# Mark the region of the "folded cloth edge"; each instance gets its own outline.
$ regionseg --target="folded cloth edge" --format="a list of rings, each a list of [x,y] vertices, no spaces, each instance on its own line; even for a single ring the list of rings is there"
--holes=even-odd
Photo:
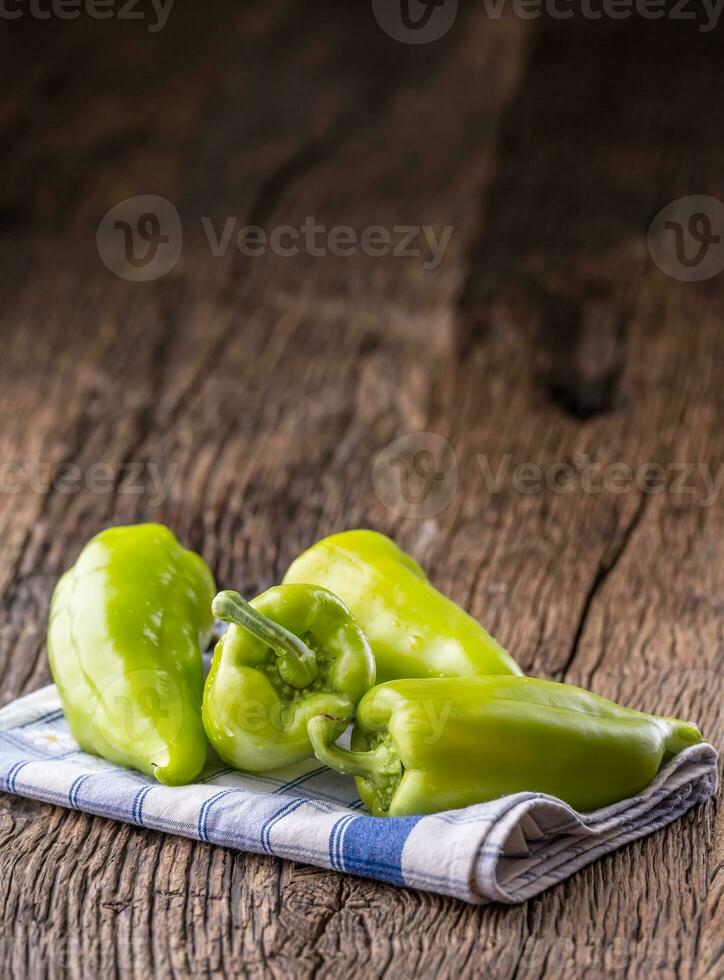
[[[478,849],[471,874],[472,901],[495,901],[507,904],[518,904],[569,877],[578,870],[624,845],[661,829],[716,793],[718,789],[717,752],[710,743],[701,743],[686,749],[667,763],[649,786],[636,796],[590,813],[578,813],[559,799],[543,794],[518,794],[513,805],[491,828]],[[528,853],[506,854],[506,847],[513,836],[520,830],[526,818],[532,818],[542,832]],[[529,843],[523,832],[523,846]],[[563,854],[563,860],[554,859]]]

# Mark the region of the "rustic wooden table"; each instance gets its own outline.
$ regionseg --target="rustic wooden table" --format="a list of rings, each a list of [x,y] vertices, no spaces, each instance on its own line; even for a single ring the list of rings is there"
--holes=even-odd
[[[646,250],[646,227],[659,208],[686,193],[724,195],[722,39],[684,22],[490,19],[483,4],[468,4],[444,39],[424,45],[401,44],[378,27],[367,2],[216,3],[176,6],[162,31],[133,20],[9,20],[2,28],[2,182],[0,186],[1,448],[0,699],[4,703],[49,681],[43,633],[52,586],[89,536],[108,523],[161,519],[210,561],[220,582],[251,595],[279,579],[292,556],[322,534],[362,524],[388,532],[423,562],[437,584],[482,619],[531,674],[575,682],[643,709],[696,717],[714,741],[719,737],[724,579],[723,502],[704,482],[723,463],[723,277],[683,284],[661,273]],[[0,797],[0,970],[5,977],[256,976],[722,976],[722,826],[712,802],[665,830],[617,852],[522,907],[481,907],[167,836],[4,795]],[[327,228],[422,225],[453,235],[438,269],[423,257],[316,254],[245,256],[234,237],[244,225],[302,228],[307,218]],[[108,271],[95,247],[99,220],[114,204],[139,193],[164,195],[183,222],[183,250],[175,269],[154,281],[130,283]],[[406,516],[406,503],[372,480],[376,454],[397,437],[422,432],[442,435],[454,449],[457,488],[448,461],[440,512]],[[232,234],[224,255],[213,255],[204,226],[220,236],[227,220]]]

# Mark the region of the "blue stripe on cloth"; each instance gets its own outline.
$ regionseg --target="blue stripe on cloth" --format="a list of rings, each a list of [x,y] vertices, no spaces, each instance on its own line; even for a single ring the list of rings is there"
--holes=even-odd
[[[80,809],[79,800],[79,791],[82,784],[90,777],[96,774],[87,772],[78,776],[72,783],[68,792],[68,803],[71,808],[76,809]]]
[[[27,721],[20,725],[16,726],[19,729],[34,725],[56,721],[61,719],[64,717],[62,709],[55,709],[44,713]]]
[[[82,750],[77,747],[61,753],[50,753],[45,749],[39,745],[34,745],[26,739],[15,736],[12,731],[0,731],[0,742],[4,742],[25,752],[31,752],[39,759],[45,759],[60,760],[68,758],[71,756],[81,754]]]
[[[272,793],[276,796],[293,793],[296,786],[314,778],[314,787],[300,790],[307,799],[316,799],[325,800],[335,805],[358,807],[363,805],[359,800],[355,803],[349,802],[355,799],[353,781],[341,780],[329,769],[321,767],[288,780],[259,773],[245,773],[232,769],[220,769],[205,773],[198,782],[213,785],[218,782],[223,786],[228,785],[222,778],[227,775],[232,776],[236,784],[235,788],[247,794],[265,796]]]
[[[346,830],[350,823],[360,818],[355,814],[347,814],[334,824],[330,833],[329,850],[330,866],[336,870],[345,870],[343,858],[343,843]]]
[[[275,791],[275,795],[279,795],[283,794],[291,789],[295,788],[308,780],[320,775],[325,774],[329,770],[324,766],[315,769],[296,778],[288,782],[283,784]]]
[[[143,787],[138,791],[133,799],[131,812],[133,822],[139,826],[144,826],[143,821],[143,802],[150,791],[155,787],[152,783]]]
[[[15,793],[17,776],[21,769],[28,764],[29,760],[21,760],[12,765],[6,774],[3,781],[5,788],[8,792]]]
[[[205,775],[204,774],[195,781],[199,783],[211,783],[212,781],[229,774],[234,774],[236,770],[229,768],[224,768],[220,769],[215,769]]]
[[[197,834],[199,839],[208,843],[208,821],[209,813],[214,804],[221,799],[235,792],[231,788],[217,793],[203,802],[200,808],[197,823]]]
[[[344,833],[340,840],[339,867],[349,872],[374,877],[393,884],[401,885],[405,884],[402,866],[402,852],[410,833],[422,817],[403,817],[383,820],[362,815],[356,816],[344,829]]]
[[[260,838],[261,845],[265,853],[274,854],[271,844],[271,829],[276,823],[308,801],[302,798],[291,801],[276,811],[274,815],[265,821],[261,829]]]

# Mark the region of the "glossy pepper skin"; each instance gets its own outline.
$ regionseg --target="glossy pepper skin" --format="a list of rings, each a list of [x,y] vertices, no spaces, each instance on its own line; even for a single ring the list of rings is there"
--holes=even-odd
[[[221,592],[213,602],[214,615],[232,624],[217,645],[203,697],[203,720],[208,738],[218,755],[230,766],[248,772],[265,772],[314,756],[306,727],[310,719],[319,714],[335,715],[334,729],[339,735],[352,717],[358,700],[375,684],[375,667],[373,655],[364,634],[340,599],[325,589],[306,585],[276,586],[247,603],[237,592]]]
[[[285,583],[311,583],[330,589],[346,603],[366,634],[375,655],[378,684],[392,679],[491,674],[522,674],[521,670],[509,654],[467,613],[431,585],[419,564],[386,536],[369,530],[355,530],[332,535],[315,544],[292,563],[284,578]]]
[[[358,793],[374,816],[405,816],[459,808],[522,791],[540,792],[560,798],[577,810],[590,811],[619,801],[647,787],[663,763],[688,745],[702,741],[701,733],[691,723],[643,714],[572,686],[530,678],[495,676],[487,677],[395,681],[375,687],[360,702],[350,751],[335,746],[335,720],[321,717],[310,722],[310,735],[319,759],[337,771],[357,776]]]
[[[212,574],[200,556],[183,548],[169,529],[156,523],[106,529],[87,543],[74,566],[61,577],[52,598],[48,636],[48,650],[51,669],[71,732],[82,749],[126,767],[135,768],[168,785],[187,784],[197,776],[206,762],[207,744],[201,720],[203,677],[201,648],[209,641],[214,620],[210,609],[215,587]]]

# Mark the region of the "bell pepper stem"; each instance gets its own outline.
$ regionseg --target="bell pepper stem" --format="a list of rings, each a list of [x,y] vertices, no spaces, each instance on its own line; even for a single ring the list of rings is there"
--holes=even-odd
[[[298,637],[284,627],[260,613],[240,595],[233,591],[222,591],[213,599],[212,612],[217,618],[242,628],[272,648],[278,657],[279,672],[284,682],[297,689],[307,688],[318,676],[318,667],[315,653]]]
[[[307,732],[317,757],[322,762],[337,772],[347,775],[362,777],[379,787],[386,785],[389,780],[391,771],[399,771],[400,767],[399,761],[392,758],[389,747],[382,744],[369,751],[359,751],[344,749],[335,744],[339,736],[341,719],[328,715],[318,715],[307,722]]]

